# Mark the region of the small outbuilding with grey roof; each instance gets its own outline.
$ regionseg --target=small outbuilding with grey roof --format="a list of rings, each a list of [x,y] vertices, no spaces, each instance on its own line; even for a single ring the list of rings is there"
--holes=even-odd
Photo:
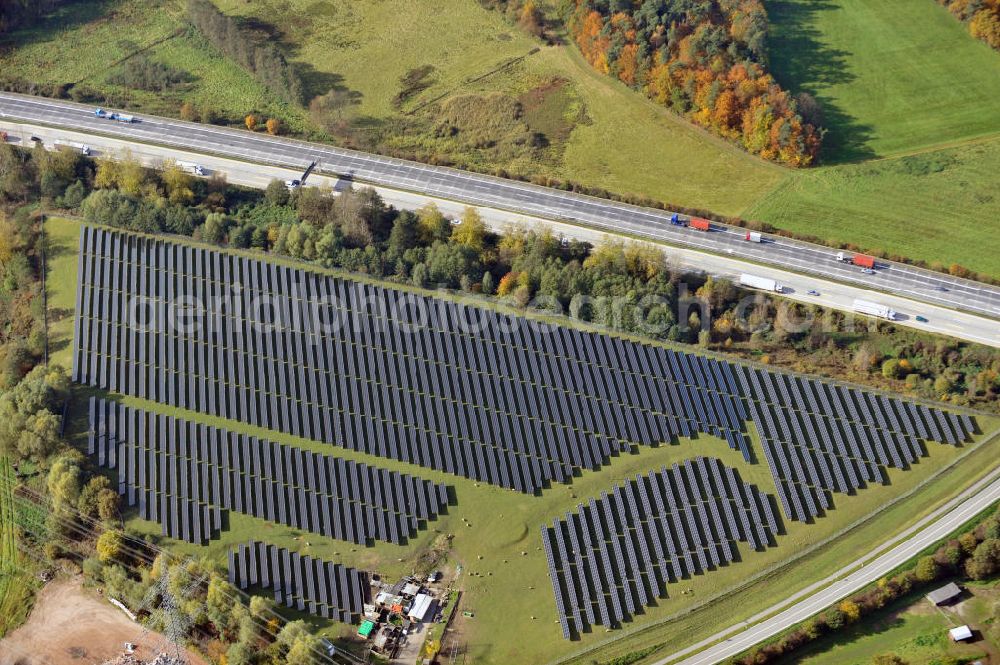
[[[949,635],[953,642],[958,642],[970,640],[973,638],[973,634],[969,626],[965,625],[954,628],[949,631]]]
[[[956,583],[952,582],[929,593],[926,597],[932,604],[939,606],[949,604],[959,597],[962,593],[962,589]]]

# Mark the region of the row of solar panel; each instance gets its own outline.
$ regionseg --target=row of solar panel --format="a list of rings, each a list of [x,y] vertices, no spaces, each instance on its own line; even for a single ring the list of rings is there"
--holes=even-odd
[[[229,551],[228,568],[228,581],[242,591],[254,586],[271,590],[278,604],[317,616],[324,617],[347,623],[357,622],[369,597],[368,573],[348,567],[258,541],[251,540]]]
[[[78,380],[102,388],[187,408],[202,408],[210,413],[329,442],[372,439],[356,436],[375,426],[369,413],[385,414],[390,435],[377,438],[381,448],[362,450],[409,461],[420,460],[411,453],[419,434],[405,423],[415,424],[431,438],[436,459],[417,462],[530,493],[553,478],[562,481],[579,468],[595,468],[629,444],[613,435],[596,434],[590,428],[595,422],[616,423],[620,420],[607,401],[563,400],[560,408],[566,413],[580,413],[583,427],[554,422],[538,413],[538,404],[544,404],[544,394],[513,406],[526,412],[501,411],[488,405],[505,402],[499,387],[478,375],[474,394],[458,396],[463,400],[489,396],[480,402],[461,401],[388,385],[377,378],[388,375],[384,363],[372,369],[321,373],[300,365],[296,370],[288,363],[279,363],[278,373],[260,357],[216,348],[214,354],[207,344],[191,344],[178,359],[162,349],[147,353],[146,334],[129,331],[124,324],[113,327],[99,321],[89,328],[96,339],[121,339],[138,334],[138,348],[122,347],[114,351],[126,355],[110,356],[90,350],[78,363]],[[450,437],[442,432],[458,427],[458,435],[476,448],[487,445],[509,459],[497,475],[489,468],[463,470],[467,460],[455,460],[450,470],[441,449]],[[638,423],[644,434],[626,433],[635,442],[668,441],[679,433],[688,436],[699,424],[647,411]],[[559,443],[560,447],[526,445],[521,427],[530,427],[534,434]],[[232,372],[220,368],[236,368],[236,378],[250,365],[260,372],[244,379],[248,384],[229,382],[216,378]],[[713,432],[730,440],[732,447],[744,447],[745,435],[737,430],[713,428]],[[302,392],[273,377],[297,374],[309,388]],[[426,364],[408,355],[409,375],[427,377]],[[522,478],[514,469],[529,463],[531,478]],[[250,386],[276,385],[271,393]],[[159,357],[155,365],[140,360]],[[525,456],[530,459],[518,462],[510,457]],[[731,415],[733,427],[742,421]],[[711,400],[720,401],[719,395],[711,393]],[[321,403],[311,401],[322,393]],[[351,357],[345,353],[335,356],[340,359]],[[515,449],[504,448],[514,441]]]
[[[873,482],[888,483],[887,467],[906,469],[927,453],[920,439],[934,439],[951,445],[968,441],[976,429],[970,416],[950,413],[840,385],[806,381],[797,377],[744,368],[741,374],[746,394],[760,395],[760,400],[750,401],[749,407],[760,434],[765,457],[775,479],[784,513],[793,520],[808,521],[833,508],[832,493],[852,494]],[[829,413],[849,414],[847,418],[830,418]]]
[[[347,541],[368,545],[373,539],[401,544],[415,535],[422,521],[433,519],[448,506],[448,487],[404,474],[345,460],[129,407],[122,404],[90,398],[90,451],[100,466],[118,469],[119,490],[130,506],[139,505],[140,515],[163,523],[164,529],[175,523],[171,512],[152,508],[176,500],[190,502],[196,506],[235,511]],[[204,544],[218,528],[171,530],[169,535]]]
[[[657,597],[665,597],[667,583],[726,565],[738,558],[735,542],[746,542],[754,549],[763,549],[773,543],[780,527],[769,496],[740,479],[738,472],[713,458],[698,457],[659,471],[630,479],[578,509],[541,530],[563,636],[570,639],[597,624],[613,628],[637,614]]]
[[[139,516],[145,520],[160,523],[162,535],[178,540],[199,544],[205,544],[211,539],[216,537],[223,528],[223,514],[219,507],[210,505],[175,495],[160,493],[155,490],[129,486],[130,506],[138,505]]]
[[[759,400],[773,409],[805,412],[867,438],[880,437],[896,446],[907,437],[965,440],[976,427],[971,418],[835,385],[566,328],[550,326],[222,253],[102,230],[86,229],[81,240],[83,253],[75,377],[83,382],[394,458],[527,492],[570,478],[577,469],[599,467],[611,456],[634,446],[702,432],[718,435],[752,459],[744,422],[752,419],[760,431],[768,426]],[[237,306],[209,305],[211,326],[186,332],[168,328],[144,333],[136,326],[123,327],[129,302],[153,292],[160,308],[200,293],[208,303],[224,302],[236,279],[244,297]],[[797,509],[790,487],[810,487],[811,476],[781,476],[782,464],[793,467],[768,429],[764,450],[779,486],[787,516],[808,520],[828,498]],[[314,300],[328,303],[324,321],[336,314],[343,323],[326,332],[300,323]],[[253,293],[270,299],[281,320],[258,315],[244,301]],[[414,326],[413,315],[398,302],[413,299],[433,315],[431,324]],[[890,403],[893,410],[917,415],[909,418],[878,417],[870,406]],[[461,324],[475,311],[484,323],[472,332]]]

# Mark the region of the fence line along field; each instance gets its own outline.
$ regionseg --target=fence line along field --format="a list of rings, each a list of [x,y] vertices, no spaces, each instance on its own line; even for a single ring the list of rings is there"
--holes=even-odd
[[[160,507],[189,506],[168,518],[180,539],[162,536],[162,527],[129,512],[129,526],[174,549],[226,563],[233,548],[254,539],[295,554],[306,595],[294,595],[293,608],[310,608],[309,570],[316,590],[316,560],[391,577],[440,566],[461,567],[462,602],[477,618],[464,624],[462,636],[476,662],[543,662],[605,641],[604,630],[584,630],[577,641],[563,641],[541,529],[622,482],[699,457],[712,457],[767,495],[767,505],[755,503],[777,528],[772,548],[742,551],[738,561],[720,554],[736,543],[718,533],[689,534],[707,572],[645,591],[658,599],[624,624],[642,628],[723,592],[828,538],[911,491],[906,511],[864,536],[865,527],[809,555],[827,566],[847,562],[874,539],[886,538],[948,494],[956,476],[932,481],[941,470],[957,464],[964,482],[995,466],[996,458],[978,445],[997,426],[994,418],[959,414],[855,389],[814,389],[823,382],[728,363],[573,328],[554,327],[550,340],[531,345],[532,363],[509,357],[502,365],[490,361],[491,353],[528,353],[525,342],[483,335],[450,340],[433,326],[410,335],[411,350],[391,333],[371,332],[379,313],[353,307],[362,291],[374,302],[386,302],[395,291],[186,242],[169,241],[87,227],[81,260],[69,253],[55,256],[53,270],[69,275],[80,299],[72,354],[86,393],[118,399],[122,405],[102,412],[118,426],[136,422],[136,408],[201,427],[216,428],[245,443],[202,454],[176,436],[163,435],[167,455],[135,454],[112,442],[108,425],[93,424],[85,401],[70,413],[69,431],[82,446],[94,434],[96,462],[117,467],[120,491],[148,504],[152,489]],[[315,295],[334,289],[348,318],[370,332],[348,344],[345,330],[311,335],[295,325],[225,346],[252,351],[246,358],[216,362],[218,345],[247,320],[226,318],[219,332],[180,336],[143,329],[121,330],[107,324],[123,317],[112,308],[138,295],[158,304],[181,294],[208,296],[235,265],[250,292],[291,298],[293,281]],[[407,493],[393,473],[448,486],[448,509],[418,526],[403,545],[374,538],[367,547],[341,537],[323,521],[326,510],[341,519],[335,496],[364,485],[391,506]],[[234,511],[213,523],[203,546],[185,542],[184,517],[203,515],[233,476],[295,490],[243,494],[245,502],[268,496],[274,504]],[[738,594],[693,614],[702,617],[692,638],[777,597],[776,585],[749,598]],[[314,471],[320,459],[345,459],[341,467],[370,470],[334,487]],[[384,519],[368,505],[362,516],[375,532],[416,518],[386,511]],[[814,428],[832,427],[845,439],[843,451],[815,445]],[[794,563],[780,586],[784,590],[808,584],[814,569]],[[349,626],[303,613],[323,634],[334,637],[352,634]],[[602,523],[630,530],[619,503],[602,504]],[[180,461],[199,469],[165,485],[153,477]],[[698,473],[685,486],[714,497],[722,486]],[[263,343],[303,357],[294,363],[272,365]],[[341,363],[332,378],[345,384],[332,402],[330,378],[308,374]],[[587,385],[567,383],[565,365],[582,363]],[[676,624],[662,624],[643,634],[643,641],[674,633]],[[261,399],[262,421],[238,415]],[[454,324],[457,306],[429,302]],[[464,410],[481,408],[478,425],[462,424]],[[415,440],[396,427],[395,418],[417,425]],[[621,540],[622,556],[653,561]],[[56,224],[62,243],[70,240],[72,221]],[[262,453],[261,440],[282,446],[280,455]],[[513,433],[527,423],[539,430],[528,438]],[[191,370],[168,379],[163,368],[184,368]],[[846,482],[851,476],[867,479],[864,490]],[[758,402],[768,411],[751,415]],[[611,405],[632,415],[613,415]],[[497,639],[516,632],[521,640]]]

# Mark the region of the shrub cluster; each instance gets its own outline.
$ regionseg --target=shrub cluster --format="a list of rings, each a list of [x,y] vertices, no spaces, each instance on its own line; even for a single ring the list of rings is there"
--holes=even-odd
[[[144,55],[140,54],[124,63],[119,71],[108,79],[111,83],[131,88],[157,92],[166,92],[192,80],[191,75],[185,71],[160,62],[155,61]]]

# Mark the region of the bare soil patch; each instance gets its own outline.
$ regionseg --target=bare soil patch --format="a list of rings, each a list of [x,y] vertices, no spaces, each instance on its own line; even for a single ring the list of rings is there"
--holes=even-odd
[[[120,656],[125,642],[137,643],[136,657],[149,661],[156,655],[153,651],[162,643],[162,636],[155,633],[143,634],[143,628],[102,597],[83,586],[79,577],[51,582],[38,594],[34,608],[25,624],[0,641],[0,665],[90,665]],[[186,657],[191,665],[207,665],[203,659],[189,652]]]

